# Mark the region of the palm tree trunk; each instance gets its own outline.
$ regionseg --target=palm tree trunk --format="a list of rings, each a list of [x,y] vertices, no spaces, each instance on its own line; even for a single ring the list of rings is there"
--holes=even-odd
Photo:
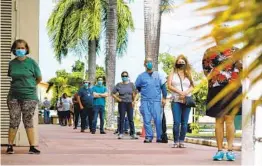
[[[113,127],[114,117],[114,101],[112,96],[111,95],[115,82],[115,78],[116,58],[116,54],[117,42],[116,44],[117,38],[117,0],[108,0],[109,8],[107,15],[107,19],[108,21],[107,23],[106,40],[106,82],[108,90],[109,95],[107,101],[107,125],[108,129]]]
[[[151,57],[153,60],[153,70],[156,71],[158,70],[158,60],[160,41],[160,36],[161,16],[161,12],[160,10],[161,0],[144,0],[144,25],[145,45],[145,56],[147,57]]]
[[[88,42],[88,48],[89,46],[88,53],[88,79],[93,85],[95,82],[96,66],[96,40],[92,40]]]

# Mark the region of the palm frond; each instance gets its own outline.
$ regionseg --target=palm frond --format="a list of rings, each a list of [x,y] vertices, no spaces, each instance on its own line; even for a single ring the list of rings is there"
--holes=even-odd
[[[122,0],[117,0],[117,15],[118,21],[117,38],[117,50],[118,56],[122,56],[125,51],[126,51],[128,42],[128,32],[129,30],[133,31],[134,29],[134,25],[131,11],[130,10],[128,5]]]
[[[262,48],[262,7],[262,0],[251,0],[247,1],[243,0],[221,1],[206,0],[207,4],[204,6],[198,9],[198,11],[212,11],[213,15],[213,19],[207,23],[194,28],[201,28],[207,26],[213,26],[212,32],[208,35],[201,38],[203,39],[214,38],[218,41],[216,42],[227,41],[218,47],[218,49],[223,49],[228,48],[235,45],[242,44],[243,46],[235,55],[234,53],[232,60],[234,61],[246,59],[252,53],[259,48]],[[251,84],[250,89],[256,83],[261,80],[262,76],[261,74],[255,75],[257,76],[250,77],[252,73],[261,68],[262,64],[262,55],[261,51],[257,58],[253,58],[253,59],[248,66],[246,65],[242,73],[242,79],[250,78]],[[210,106],[214,105],[217,101],[226,96],[228,92],[242,85],[240,79],[234,83],[227,87],[210,102],[209,105]],[[228,106],[227,110],[234,108],[236,104],[238,104],[246,94],[245,91],[242,96],[239,97]],[[225,64],[221,64],[218,68],[221,69],[225,68],[230,62],[225,62]],[[190,0],[193,1],[197,3],[197,0]],[[232,26],[223,26],[229,24]]]

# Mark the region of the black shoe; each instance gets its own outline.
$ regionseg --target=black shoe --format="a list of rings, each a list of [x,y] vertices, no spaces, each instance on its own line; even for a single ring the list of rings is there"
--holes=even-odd
[[[145,138],[144,143],[152,143],[152,140],[146,139]]]
[[[125,131],[125,134],[129,134],[129,132],[127,131]]]
[[[77,129],[77,127],[72,128],[75,129]]]
[[[100,134],[106,134],[106,132],[102,131],[101,130]]]
[[[155,142],[160,143],[168,143],[168,140],[158,140]]]
[[[90,133],[94,134],[97,132],[93,131]]]
[[[8,145],[6,153],[9,154],[14,154],[13,146],[12,145]]]
[[[114,133],[114,134],[118,134],[118,130],[117,129]]]
[[[35,148],[34,146],[30,146],[29,153],[30,154],[40,154],[40,151]]]
[[[81,129],[81,132],[85,132],[85,130],[83,129]]]
[[[162,140],[162,143],[168,143],[168,140]]]

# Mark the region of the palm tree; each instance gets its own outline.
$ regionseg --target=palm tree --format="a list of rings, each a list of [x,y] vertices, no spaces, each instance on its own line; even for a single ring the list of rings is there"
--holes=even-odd
[[[106,75],[107,77],[106,82],[108,89],[109,94],[110,94],[115,84],[115,72],[116,60],[117,40],[117,0],[109,0],[108,3],[107,19],[106,40]],[[107,105],[107,125],[108,127],[112,127],[114,116],[114,101],[113,96],[109,95]]]
[[[62,58],[66,57],[69,51],[72,51],[79,56],[86,53],[86,50],[88,50],[89,70],[88,76],[89,74],[90,79],[94,81],[95,77],[96,57],[96,42],[99,38],[102,30],[102,21],[101,23],[102,15],[102,5],[101,1],[91,0],[88,1],[84,0],[61,0],[59,2],[49,18],[47,26],[50,38],[55,52],[55,56],[60,63]]]
[[[151,57],[153,61],[153,70],[156,71],[158,70],[158,62],[159,50],[160,42],[161,22],[161,17],[163,12],[170,11],[170,7],[173,2],[172,0],[144,0],[144,26],[145,46],[145,56],[147,57]]]
[[[116,55],[121,56],[127,50],[128,35],[128,31],[134,29],[133,21],[131,12],[127,4],[122,0],[113,1],[101,0],[60,0],[48,21],[49,36],[50,36],[57,60],[61,62],[62,58],[66,57],[69,51],[74,51],[74,53],[81,55],[86,53],[88,49],[88,76],[91,81],[95,81],[96,59],[96,54],[99,50],[99,40],[102,32],[106,32],[106,64],[107,86],[110,93],[115,83],[115,67]],[[113,99],[110,95],[108,102],[108,118],[107,122],[111,122],[113,117],[112,111],[113,113],[114,105]]]
[[[106,66],[106,78],[107,76],[106,82],[109,94],[110,92],[110,95],[112,91],[115,84],[115,76],[116,56],[119,55],[121,56],[126,50],[127,46],[128,36],[128,30],[133,30],[134,28],[132,16],[131,11],[130,12],[128,5],[123,1],[125,0],[109,0],[106,8],[105,8],[107,20],[105,23],[106,31],[106,62],[105,60]],[[114,116],[114,100],[111,94],[108,98],[107,105],[107,126],[112,128]]]

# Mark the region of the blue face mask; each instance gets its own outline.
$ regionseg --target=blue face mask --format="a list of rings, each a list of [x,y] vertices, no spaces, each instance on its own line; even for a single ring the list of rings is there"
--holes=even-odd
[[[153,68],[153,63],[152,62],[148,62],[147,61],[146,66],[148,70],[152,70]]]
[[[98,85],[101,86],[103,85],[103,81],[98,81]]]
[[[129,81],[128,80],[128,77],[122,77],[122,81],[125,82]]]
[[[17,49],[16,52],[15,52],[17,57],[21,57],[25,56],[27,51],[24,49]]]
[[[84,88],[88,89],[87,88],[89,87],[89,83],[84,83]]]

